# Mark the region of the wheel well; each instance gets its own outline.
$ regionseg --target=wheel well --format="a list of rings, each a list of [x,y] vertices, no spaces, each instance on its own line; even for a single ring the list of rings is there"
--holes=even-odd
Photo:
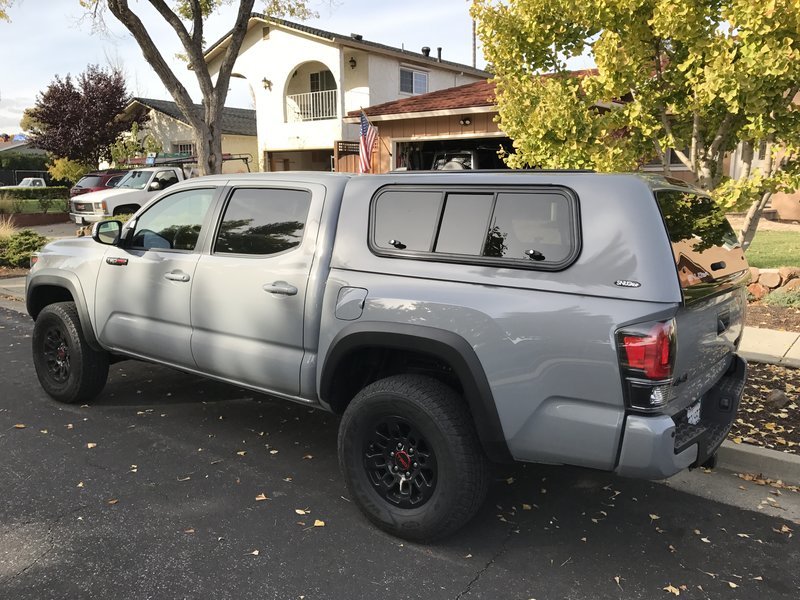
[[[132,214],[139,210],[140,205],[134,204],[129,204],[127,205],[123,205],[116,207],[113,211],[113,215],[115,216],[123,214]]]
[[[361,347],[353,350],[343,357],[337,366],[334,376],[337,385],[331,387],[328,397],[324,399],[336,414],[342,414],[355,395],[364,387],[375,381],[393,375],[410,373],[430,376],[446,384],[463,396],[463,387],[452,366],[442,359],[430,354],[402,349],[374,347]],[[465,408],[469,411],[469,407],[465,401]]]
[[[74,298],[69,290],[63,287],[52,285],[40,285],[32,289],[27,304],[28,311],[32,318],[36,319],[41,310],[51,304],[59,302],[74,302]]]

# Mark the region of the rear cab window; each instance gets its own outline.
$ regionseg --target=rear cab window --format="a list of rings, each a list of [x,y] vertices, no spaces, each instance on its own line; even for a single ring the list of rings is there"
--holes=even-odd
[[[419,258],[423,260],[492,265],[544,270],[562,270],[577,259],[580,247],[577,197],[565,188],[550,186],[494,189],[471,186],[467,188],[408,188],[397,186],[382,189],[374,198],[371,213],[370,248],[378,255]]]
[[[720,287],[733,280],[747,268],[745,257],[737,238],[724,213],[710,197],[690,191],[674,190],[657,190],[655,194],[669,237],[681,287],[687,300],[694,300],[719,291]]]

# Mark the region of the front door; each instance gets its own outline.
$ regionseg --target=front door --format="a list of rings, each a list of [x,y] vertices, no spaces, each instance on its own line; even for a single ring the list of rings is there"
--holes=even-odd
[[[315,248],[316,236],[323,198],[322,192],[313,194],[309,189],[290,187],[234,187],[230,190],[219,227],[209,254],[200,257],[195,274],[191,305],[193,334],[192,351],[199,369],[244,384],[292,395],[298,395],[301,363],[304,355],[303,328],[306,290]]]
[[[113,349],[190,368],[196,367],[190,349],[191,330],[190,301],[192,285],[199,256],[196,252],[205,230],[216,188],[197,188],[174,193],[161,199],[137,218],[132,235],[124,248],[110,247],[100,268],[96,289],[95,316],[101,343]]]

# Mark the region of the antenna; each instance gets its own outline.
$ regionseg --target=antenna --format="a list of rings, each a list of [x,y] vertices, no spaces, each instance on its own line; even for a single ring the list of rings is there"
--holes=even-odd
[[[472,20],[472,67],[476,69],[476,22],[474,18]]]

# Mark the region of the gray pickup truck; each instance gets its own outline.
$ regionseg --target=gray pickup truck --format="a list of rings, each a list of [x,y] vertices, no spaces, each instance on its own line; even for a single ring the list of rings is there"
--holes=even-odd
[[[54,241],[35,257],[28,281],[26,306],[35,323],[32,345],[36,371],[45,392],[61,402],[86,402],[103,391],[110,361],[128,358],[152,361],[342,415],[338,446],[341,469],[352,497],[369,519],[388,532],[413,540],[429,540],[452,533],[476,513],[486,495],[490,461],[523,461],[584,466],[639,478],[666,478],[686,468],[711,463],[736,416],[746,374],[746,362],[736,354],[742,333],[749,268],[723,213],[700,191],[664,178],[572,172],[442,172],[354,176],[339,174],[286,173],[204,177],[177,184],[148,203],[124,226],[115,220],[95,224],[92,238]]]

